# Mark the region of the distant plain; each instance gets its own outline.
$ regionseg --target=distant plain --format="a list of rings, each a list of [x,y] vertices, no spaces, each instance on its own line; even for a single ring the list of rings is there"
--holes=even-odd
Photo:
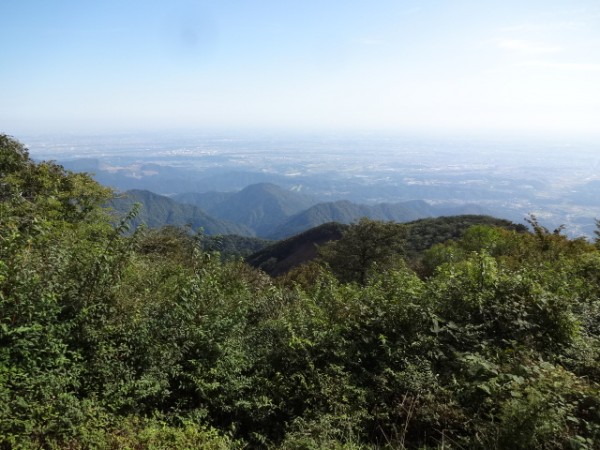
[[[600,217],[600,147],[599,143],[535,139],[401,137],[385,135],[285,135],[217,133],[147,133],[94,136],[71,135],[15,136],[25,142],[34,158],[56,160],[69,169],[94,173],[97,180],[118,190],[143,189],[169,196],[191,192],[234,192],[256,183],[271,183],[314,199],[314,203],[344,200],[365,204],[389,203],[422,200],[432,204],[476,205],[489,214],[521,223],[528,214],[535,214],[543,225],[550,229],[563,225],[567,234],[573,237],[593,235],[594,219]]]

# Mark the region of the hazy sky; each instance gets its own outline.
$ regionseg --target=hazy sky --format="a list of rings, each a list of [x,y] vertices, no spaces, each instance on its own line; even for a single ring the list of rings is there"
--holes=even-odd
[[[0,131],[12,134],[50,131],[109,131],[153,129],[272,129],[341,131],[348,130],[412,132],[510,132],[584,134],[600,134],[600,0],[405,0],[215,0],[211,1],[145,0],[4,0],[0,2]]]

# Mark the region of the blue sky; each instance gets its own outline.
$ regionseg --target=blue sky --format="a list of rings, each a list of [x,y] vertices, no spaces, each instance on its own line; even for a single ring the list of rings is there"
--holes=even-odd
[[[206,1],[102,0],[17,0],[0,2],[0,59],[0,131],[12,134],[43,132],[101,132],[155,130],[208,130],[373,131],[405,133],[513,133],[583,135],[600,135],[600,3],[596,0],[503,0],[477,1],[455,0],[382,1],[334,0],[222,0]]]

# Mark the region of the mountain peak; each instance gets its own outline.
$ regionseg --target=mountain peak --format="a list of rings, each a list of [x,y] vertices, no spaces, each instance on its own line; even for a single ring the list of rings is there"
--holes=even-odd
[[[290,191],[271,183],[259,183],[251,185],[232,195],[225,201],[216,205],[208,210],[209,213],[222,219],[245,225],[255,230],[258,236],[264,236],[279,224],[286,220],[291,216],[309,207],[313,204],[310,198],[296,192]]]

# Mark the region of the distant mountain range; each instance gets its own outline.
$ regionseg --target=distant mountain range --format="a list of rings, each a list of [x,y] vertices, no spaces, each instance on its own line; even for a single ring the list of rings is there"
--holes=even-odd
[[[207,213],[220,219],[244,225],[253,230],[257,236],[270,237],[274,229],[286,221],[289,217],[312,206],[315,202],[310,198],[301,194],[285,189],[270,183],[260,183],[248,186],[237,193],[222,193],[212,192],[201,194],[184,194],[173,197],[179,201],[185,201],[205,209]]]
[[[317,204],[289,218],[269,234],[270,239],[279,239],[291,236],[324,223],[331,222],[336,222],[344,224],[349,224],[365,217],[376,220],[402,222],[406,222],[423,218],[450,215],[473,214],[486,214],[490,213],[483,208],[473,205],[450,206],[446,205],[431,205],[423,201],[412,201],[396,203],[383,203],[375,205],[356,204],[348,201],[337,201]]]
[[[292,236],[325,223],[334,222],[349,224],[363,217],[387,221],[406,222],[422,218],[466,214],[489,214],[487,210],[476,205],[432,205],[424,201],[412,201],[396,203],[384,203],[373,205],[356,204],[349,201],[342,201],[318,203],[311,197],[268,183],[261,183],[248,186],[238,192],[214,192],[178,194],[171,198],[142,190],[131,190],[110,202],[110,206],[120,213],[126,213],[137,202],[142,205],[142,209],[134,224],[144,223],[150,227],[191,224],[192,228],[203,227],[205,234],[236,234],[244,236],[256,236],[269,239],[281,239]]]
[[[67,169],[91,173],[98,182],[119,191],[146,190],[197,206],[210,216],[247,225],[255,236],[283,237],[339,216],[346,222],[354,220],[357,214],[396,220],[464,213],[490,214],[520,222],[531,213],[543,218],[544,227],[554,229],[564,224],[567,235],[594,237],[595,218],[600,217],[600,202],[597,152],[586,144],[579,149],[575,160],[565,150],[546,143],[467,140],[447,141],[386,138],[346,139],[256,139],[197,136],[181,139],[170,136],[147,138],[128,136],[116,136],[108,142],[101,137],[74,139],[72,149],[59,142],[39,140],[34,144],[41,156],[55,158]],[[252,214],[222,203],[249,186],[270,183],[289,193],[301,193],[310,200],[295,211],[289,198],[281,209],[264,204]],[[398,202],[407,202],[421,199],[428,203],[419,211],[419,206],[406,204],[398,215]],[[462,205],[473,203],[480,207],[455,207],[442,205]],[[298,217],[311,206],[317,209]],[[386,212],[383,204],[393,205]],[[416,216],[409,212],[417,207]]]
[[[166,225],[189,226],[193,231],[202,228],[207,235],[234,234],[244,236],[251,236],[255,233],[246,226],[229,222],[210,216],[200,208],[192,205],[180,203],[170,198],[142,190],[130,190],[111,200],[107,206],[113,208],[118,215],[123,216],[133,209],[134,203],[139,203],[141,208],[138,214],[132,221],[132,226],[136,227],[143,224],[151,228],[158,228]]]

